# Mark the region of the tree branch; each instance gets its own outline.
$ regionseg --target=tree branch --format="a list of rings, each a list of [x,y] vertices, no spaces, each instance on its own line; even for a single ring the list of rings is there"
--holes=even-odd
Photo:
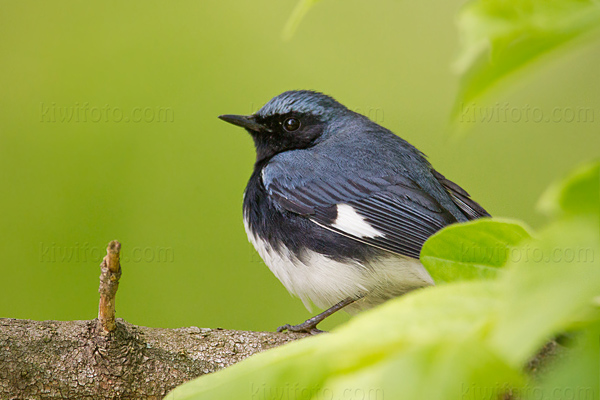
[[[252,332],[199,328],[195,327],[174,329],[149,328],[132,325],[121,319],[117,319],[114,332],[105,335],[97,320],[85,321],[39,321],[8,319],[0,319],[0,399],[98,399],[129,398],[160,399],[170,390],[182,383],[201,375],[219,370],[235,363],[253,354],[307,336],[299,333]]]

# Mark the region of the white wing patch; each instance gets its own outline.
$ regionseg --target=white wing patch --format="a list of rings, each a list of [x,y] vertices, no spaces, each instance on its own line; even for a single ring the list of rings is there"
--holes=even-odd
[[[366,220],[355,211],[353,207],[347,204],[337,204],[337,217],[332,226],[337,229],[354,236],[363,238],[368,237],[368,238],[383,237],[384,234],[370,225]]]

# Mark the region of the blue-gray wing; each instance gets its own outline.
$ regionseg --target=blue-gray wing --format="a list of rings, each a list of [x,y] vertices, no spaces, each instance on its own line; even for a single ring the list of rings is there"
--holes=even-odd
[[[455,217],[409,178],[396,174],[390,176],[372,177],[335,177],[329,176],[325,179],[298,179],[299,184],[291,184],[290,180],[284,177],[271,176],[262,180],[273,202],[282,209],[306,217],[325,228],[367,244],[398,254],[417,258],[424,243],[430,236],[445,226],[457,221]]]
[[[432,170],[433,175],[443,186],[450,195],[453,201],[465,216],[470,220],[482,217],[489,217],[490,215],[482,206],[470,198],[470,195],[462,188],[455,183],[449,180],[445,176],[434,170]]]

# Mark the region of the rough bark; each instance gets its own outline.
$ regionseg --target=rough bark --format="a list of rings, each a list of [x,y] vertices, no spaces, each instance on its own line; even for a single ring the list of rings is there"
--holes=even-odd
[[[222,369],[260,351],[306,336],[306,334],[234,331],[193,327],[174,329],[165,329],[134,326],[121,319],[116,319],[116,329],[108,334],[101,332],[102,328],[97,319],[89,321],[39,321],[8,319],[0,319],[0,399],[109,399],[116,398],[155,399],[162,398],[169,390],[190,379]]]

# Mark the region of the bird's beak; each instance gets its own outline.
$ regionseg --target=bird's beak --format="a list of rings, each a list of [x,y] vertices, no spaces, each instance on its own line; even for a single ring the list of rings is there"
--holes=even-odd
[[[217,117],[224,121],[232,124],[238,126],[257,132],[264,129],[264,127],[256,122],[253,116],[231,115],[221,115]]]

